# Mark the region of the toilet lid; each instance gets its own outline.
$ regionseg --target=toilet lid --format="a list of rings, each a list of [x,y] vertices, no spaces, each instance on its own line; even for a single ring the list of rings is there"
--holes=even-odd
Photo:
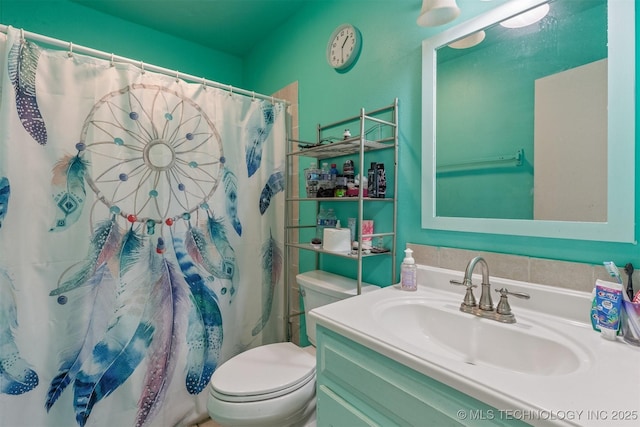
[[[221,365],[213,374],[211,378],[211,386],[215,392],[228,396],[260,396],[297,388],[298,384],[304,384],[315,375],[315,358],[301,348],[289,342],[259,346],[239,354]]]

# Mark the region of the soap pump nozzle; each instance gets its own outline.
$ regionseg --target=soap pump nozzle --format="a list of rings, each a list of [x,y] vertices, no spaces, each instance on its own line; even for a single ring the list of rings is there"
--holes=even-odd
[[[412,256],[413,250],[409,248],[408,248],[404,250],[405,253],[405,257],[403,261],[404,264],[415,264],[415,261],[413,257]]]

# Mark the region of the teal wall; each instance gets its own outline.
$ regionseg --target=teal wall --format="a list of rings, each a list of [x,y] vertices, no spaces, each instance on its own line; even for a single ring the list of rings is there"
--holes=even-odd
[[[458,0],[462,13],[453,23],[437,28],[423,28],[416,25],[421,0],[380,0],[372,1],[352,0],[348,1],[322,1],[314,2],[291,19],[276,32],[270,35],[245,58],[245,85],[264,93],[274,91],[294,81],[299,81],[299,97],[300,135],[302,139],[314,140],[316,124],[331,122],[358,112],[361,107],[376,108],[391,103],[394,97],[398,97],[400,105],[400,142],[398,208],[399,218],[397,244],[402,249],[407,242],[423,244],[491,251],[598,264],[605,260],[612,260],[621,266],[630,261],[640,266],[640,253],[636,245],[602,242],[485,234],[422,229],[420,220],[421,96],[421,44],[424,39],[450,26],[468,19],[502,2],[480,2],[476,0]],[[325,59],[325,47],[332,30],[344,22],[352,23],[360,29],[363,37],[363,46],[359,60],[351,70],[345,73],[337,73],[329,67]],[[636,173],[636,193],[630,196],[640,200],[639,167]],[[636,117],[639,117],[640,107],[636,101]],[[636,59],[639,44],[636,31]],[[640,150],[636,150],[636,160],[640,157]],[[636,8],[636,21],[640,13]],[[640,212],[637,208],[636,219]]]
[[[110,16],[67,0],[0,0],[0,23],[60,40],[95,49],[173,70],[177,70],[191,75],[204,77],[210,80],[242,87],[243,64],[240,58],[210,49],[198,44],[188,42],[172,36]]]
[[[0,0],[0,23],[135,59],[263,93],[271,93],[294,81],[299,81],[300,134],[303,139],[314,140],[316,125],[356,114],[361,107],[374,108],[389,104],[398,96],[400,105],[400,141],[398,209],[398,246],[403,247],[407,242],[482,250],[592,263],[613,260],[619,265],[631,262],[640,265],[640,253],[636,245],[598,242],[427,230],[421,228],[420,220],[421,96],[421,44],[424,39],[450,26],[468,19],[504,1],[482,2],[475,0],[457,0],[463,12],[453,23],[437,28],[421,28],[415,22],[421,4],[421,0],[315,0],[272,34],[265,35],[264,40],[246,57],[242,59],[114,18],[65,0]],[[334,28],[345,22],[356,24],[363,36],[363,47],[358,62],[346,73],[335,72],[327,64],[325,58],[326,43]],[[640,200],[640,167],[636,174],[636,200]],[[636,117],[640,117],[640,106],[636,105]],[[636,150],[636,165],[640,157],[640,150]],[[636,51],[640,44],[636,31]],[[640,13],[636,9],[636,21]]]

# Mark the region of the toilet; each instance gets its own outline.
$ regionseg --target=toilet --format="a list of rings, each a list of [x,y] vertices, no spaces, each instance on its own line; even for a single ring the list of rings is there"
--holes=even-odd
[[[312,346],[301,348],[290,342],[275,343],[256,347],[234,356],[217,368],[210,380],[207,407],[209,414],[213,421],[225,427],[258,426],[262,427],[315,426],[315,408],[316,404],[315,391],[316,367],[315,348],[315,322],[306,319],[306,333]],[[357,295],[356,281],[342,276],[318,270],[298,274],[296,278],[303,300],[306,314],[314,308]],[[363,283],[362,293],[370,292],[380,287]]]

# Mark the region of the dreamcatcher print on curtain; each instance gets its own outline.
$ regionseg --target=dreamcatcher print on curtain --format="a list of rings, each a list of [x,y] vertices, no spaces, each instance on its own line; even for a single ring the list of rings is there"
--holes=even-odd
[[[206,416],[207,384],[216,367],[237,353],[260,344],[282,340],[282,293],[283,170],[286,133],[284,105],[249,97],[155,73],[137,67],[44,48],[22,38],[20,32],[11,28],[1,41],[0,174],[0,425],[25,426],[154,426],[187,425]]]

